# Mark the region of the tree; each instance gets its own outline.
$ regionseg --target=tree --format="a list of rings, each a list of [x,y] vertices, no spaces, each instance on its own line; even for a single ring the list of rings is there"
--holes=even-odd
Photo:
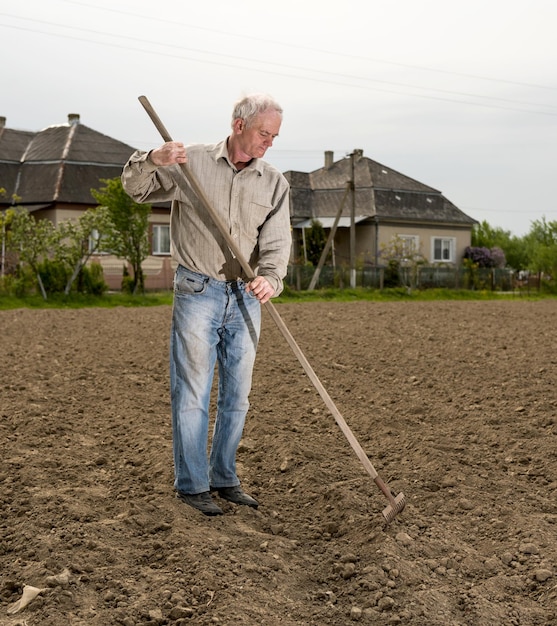
[[[507,266],[517,271],[525,270],[529,267],[530,259],[529,249],[524,237],[511,236],[507,243],[500,245],[505,254]]]
[[[44,300],[48,298],[39,270],[41,262],[52,256],[54,249],[59,242],[60,236],[51,221],[47,219],[36,220],[28,211],[22,208],[7,210],[6,218],[9,222],[9,230],[7,236],[8,246],[18,253],[20,263],[29,265],[35,277]]]
[[[319,220],[313,219],[310,227],[305,234],[306,242],[307,259],[312,265],[317,266],[319,262],[322,253],[327,241],[327,237],[324,228]]]
[[[513,236],[510,231],[506,231],[500,228],[493,228],[484,219],[481,223],[474,225],[471,236],[471,247],[476,248],[486,248],[492,251],[495,247],[503,251],[506,261],[506,265],[515,270],[523,270],[528,267],[529,261],[528,247],[523,238],[519,237]]]
[[[60,224],[61,243],[58,254],[63,262],[70,267],[69,277],[63,292],[68,295],[74,282],[92,255],[100,251],[103,244],[103,240],[101,234],[108,224],[108,210],[104,207],[99,207],[95,209],[90,209],[81,215],[77,221],[68,220]]]
[[[7,232],[13,217],[13,210],[8,209],[0,211],[0,278],[4,277],[6,273],[6,260],[7,258],[6,253],[8,248],[7,237]],[[14,204],[21,200],[17,194],[12,194],[11,199]],[[7,197],[7,192],[5,188],[0,187],[0,197]]]
[[[386,262],[387,268],[385,280],[386,285],[396,286],[400,285],[406,287],[409,294],[416,285],[418,278],[418,269],[420,265],[424,265],[427,261],[416,244],[415,239],[394,235],[387,244],[382,246],[381,253],[381,257]]]
[[[119,178],[100,180],[105,186],[97,190],[91,190],[92,195],[100,206],[106,208],[106,218],[101,237],[103,249],[127,261],[132,268],[132,293],[144,292],[144,275],[141,264],[147,257],[149,253],[148,226],[148,217],[151,212],[151,206],[147,204],[139,204],[132,200],[125,191]]]
[[[536,272],[545,273],[553,277],[557,277],[557,221],[547,222],[544,216],[541,220],[534,221],[530,231],[526,237],[530,250],[530,269]]]
[[[7,219],[6,214],[2,211],[0,214],[0,235],[1,239],[0,244],[0,277],[4,278],[5,270],[6,246],[6,233]],[[0,197],[7,195],[6,194],[6,190],[0,186]]]
[[[505,243],[510,239],[511,235],[510,231],[505,231],[500,228],[495,228],[489,225],[486,220],[474,225],[471,235],[471,247],[484,248],[490,249],[495,246],[503,248]]]

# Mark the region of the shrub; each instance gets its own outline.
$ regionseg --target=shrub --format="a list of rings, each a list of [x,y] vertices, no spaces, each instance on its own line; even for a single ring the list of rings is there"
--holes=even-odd
[[[489,249],[485,247],[476,247],[468,246],[465,250],[463,258],[471,262],[480,268],[500,268],[505,267],[506,263],[505,253],[500,248],[496,247]]]
[[[384,288],[392,288],[399,287],[401,283],[400,276],[400,264],[398,260],[394,259],[390,259],[387,264],[385,271],[384,278]]]
[[[67,267],[62,262],[53,261],[49,259],[45,259],[38,266],[39,273],[46,293],[63,293],[69,276]]]
[[[102,295],[108,290],[108,286],[104,280],[104,275],[102,266],[98,263],[91,263],[91,265],[83,267],[81,271],[80,284],[80,291],[92,295],[98,296]]]
[[[135,281],[129,274],[128,268],[125,264],[123,267],[123,274],[122,278],[121,289],[122,293],[127,294],[133,294],[135,285]]]

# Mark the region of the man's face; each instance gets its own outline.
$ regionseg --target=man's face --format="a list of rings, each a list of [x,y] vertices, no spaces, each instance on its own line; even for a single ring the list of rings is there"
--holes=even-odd
[[[243,120],[237,120],[238,124],[238,133],[239,144],[243,152],[251,158],[262,158],[265,154],[268,148],[272,146],[274,138],[278,136],[282,119],[281,115],[277,111],[269,110],[258,115],[248,128]]]

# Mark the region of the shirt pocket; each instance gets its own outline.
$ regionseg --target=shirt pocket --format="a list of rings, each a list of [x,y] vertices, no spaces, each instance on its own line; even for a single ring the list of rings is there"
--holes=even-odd
[[[255,246],[258,240],[260,230],[273,210],[271,206],[252,201],[247,205],[247,209],[242,217],[241,226],[244,236]]]

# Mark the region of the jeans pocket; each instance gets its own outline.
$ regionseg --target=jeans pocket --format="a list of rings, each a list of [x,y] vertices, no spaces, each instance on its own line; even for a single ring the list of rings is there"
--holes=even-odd
[[[194,295],[203,294],[206,290],[209,278],[203,276],[191,274],[188,272],[181,270],[177,270],[174,281],[174,293],[178,295]]]

